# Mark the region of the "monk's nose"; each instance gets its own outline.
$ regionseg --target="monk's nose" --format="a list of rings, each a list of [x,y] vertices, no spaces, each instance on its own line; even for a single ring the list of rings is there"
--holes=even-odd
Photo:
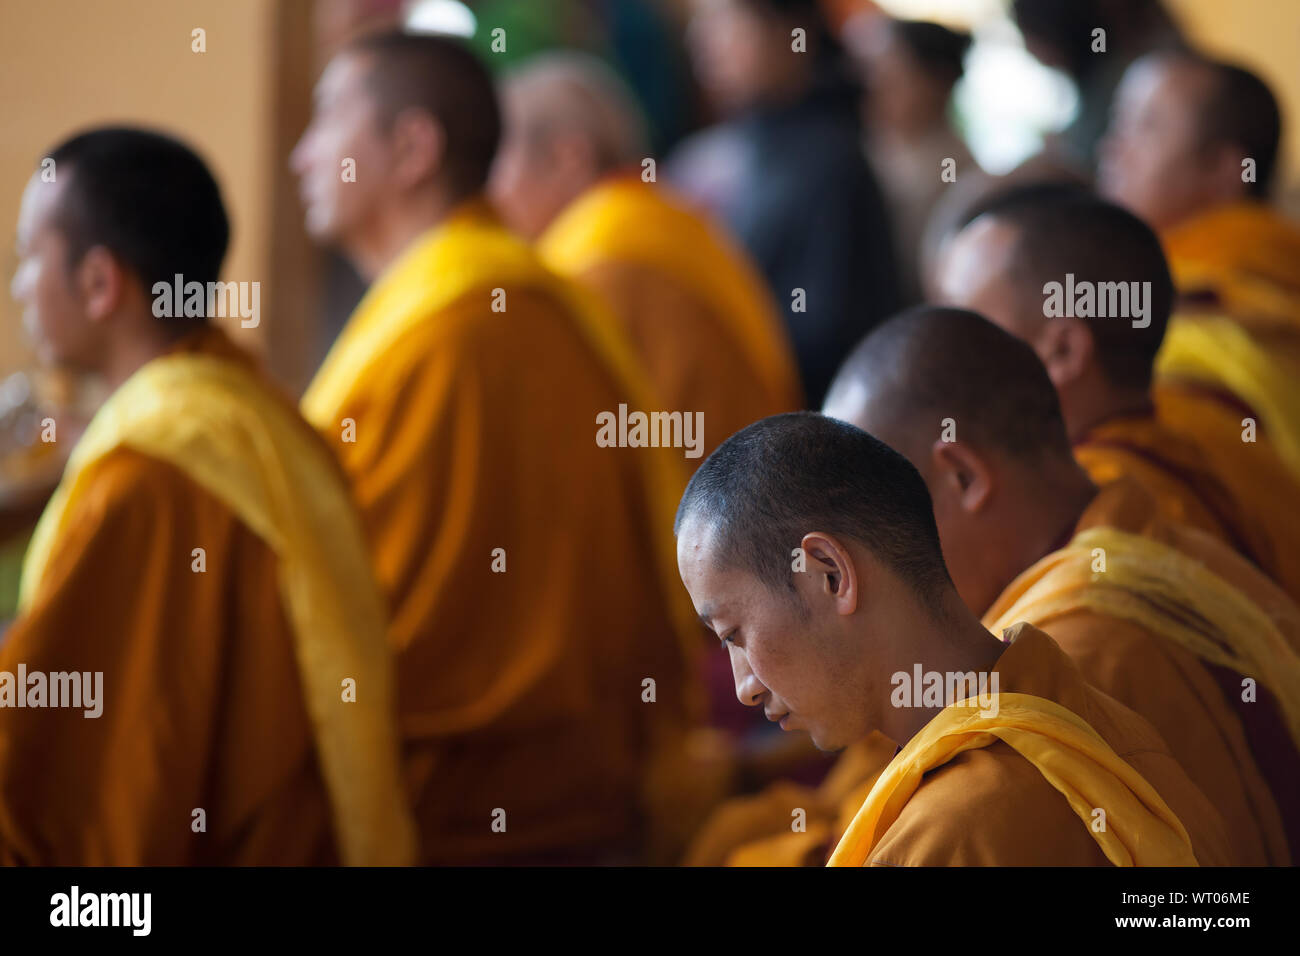
[[[745,706],[759,706],[766,690],[750,668],[744,653],[733,647],[731,647],[731,660],[737,698]]]

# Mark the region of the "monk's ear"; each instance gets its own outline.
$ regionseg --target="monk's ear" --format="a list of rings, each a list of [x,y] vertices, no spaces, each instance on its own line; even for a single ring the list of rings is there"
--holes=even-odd
[[[941,438],[931,446],[931,486],[936,494],[943,494],[956,501],[962,511],[971,514],[981,511],[990,500],[995,482],[994,472],[988,460],[968,444],[958,441],[945,441]]]
[[[410,188],[438,175],[444,164],[446,145],[446,136],[442,125],[427,112],[415,109],[402,110],[393,121],[390,139],[392,146],[392,166],[390,174],[399,186]]]
[[[1095,342],[1091,331],[1083,319],[1065,317],[1047,320],[1039,336],[1036,349],[1045,366],[1051,380],[1058,390],[1083,378],[1095,360]]]
[[[845,543],[829,533],[813,532],[804,536],[800,543],[804,558],[802,574],[807,578],[797,582],[797,587],[806,597],[831,601],[836,613],[843,615],[852,614],[857,608],[860,583],[856,564]]]
[[[74,282],[87,319],[95,323],[102,321],[117,309],[126,290],[126,277],[121,264],[105,246],[95,246],[86,251],[74,271]],[[149,289],[145,291],[151,303],[153,299]]]

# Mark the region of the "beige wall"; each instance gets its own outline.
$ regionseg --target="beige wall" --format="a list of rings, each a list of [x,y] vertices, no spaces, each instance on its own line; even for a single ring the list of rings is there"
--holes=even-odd
[[[0,120],[0,242],[6,252],[5,289],[0,298],[0,376],[29,361],[18,310],[7,292],[13,264],[13,231],[21,192],[45,149],[80,127],[108,122],[143,123],[161,127],[187,140],[210,162],[223,188],[234,230],[224,279],[262,281],[262,322],[267,324],[270,216],[268,203],[274,152],[270,118],[275,80],[273,42],[276,0],[6,0],[0,8],[0,89],[4,90],[4,110]],[[207,53],[191,53],[191,30],[205,28]]]

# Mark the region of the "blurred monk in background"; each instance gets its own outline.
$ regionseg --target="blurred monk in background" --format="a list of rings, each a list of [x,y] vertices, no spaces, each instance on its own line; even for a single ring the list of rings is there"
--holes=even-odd
[[[824,412],[870,430],[906,455],[918,467],[931,492],[944,554],[958,592],[995,634],[1024,620],[1046,631],[1078,665],[1087,681],[1151,721],[1191,779],[1219,810],[1227,826],[1233,865],[1286,865],[1290,859],[1284,824],[1298,820],[1294,782],[1300,778],[1300,610],[1271,581],[1217,539],[1162,519],[1148,494],[1126,478],[1097,486],[1074,459],[1049,375],[1030,347],[972,312],[927,307],[901,314],[867,337],[838,374]]]
[[[536,59],[507,76],[503,92],[506,132],[491,184],[491,193],[509,226],[536,243],[539,254],[552,268],[597,290],[620,322],[666,408],[704,412],[706,453],[747,423],[803,405],[797,372],[785,329],[762,280],[737,245],[657,181],[637,103],[609,67],[584,53],[553,53]]]
[[[899,278],[886,202],[862,150],[861,91],[850,62],[827,21],[821,0],[691,0],[687,42],[700,88],[722,121],[685,139],[667,159],[666,176],[691,199],[713,210],[745,247],[763,275],[787,323],[807,400],[816,406],[844,353],[877,321],[892,313],[900,304]]]
[[[26,555],[18,617],[0,649],[0,862],[51,865],[243,865],[400,864],[414,861],[414,829],[401,785],[395,700],[383,605],[344,479],[327,447],[235,344],[207,321],[230,230],[217,184],[198,156],[171,138],[135,129],[101,128],[71,138],[52,150],[23,195],[14,288],[42,361],[102,377],[113,391],[76,446]],[[86,681],[70,708],[52,698],[69,676]],[[183,281],[186,301],[158,297]]]
[[[943,300],[978,311],[1034,347],[1055,385],[1076,456],[1096,483],[1129,477],[1147,489],[1164,518],[1215,534],[1259,566],[1294,598],[1300,597],[1300,514],[1294,507],[1300,488],[1266,436],[1243,443],[1239,422],[1207,417],[1194,421],[1168,420],[1167,408],[1152,399],[1152,368],[1165,337],[1172,303],[1172,283],[1159,242],[1149,227],[1130,213],[1073,186],[1024,187],[994,197],[975,210],[973,220],[949,243],[937,276]],[[1062,295],[1059,311],[1048,305],[1051,283],[1089,291],[1093,300]],[[1122,307],[1123,315],[1097,315],[1113,302]],[[1215,443],[1210,429],[1223,426],[1224,440]],[[1114,298],[1105,289],[1120,290]]]
[[[1300,482],[1300,270],[1300,229],[1269,207],[1283,125],[1277,101],[1265,82],[1243,68],[1182,53],[1145,56],[1130,68],[1121,84],[1099,174],[1100,191],[1140,215],[1160,234],[1181,299],[1158,360],[1156,398],[1163,418],[1191,432],[1229,468],[1244,471],[1243,484],[1253,471],[1244,442],[1267,440]]]
[[[1216,865],[1232,859],[1222,821],[1208,799],[1192,784],[1146,719],[1092,687],[1054,640],[1031,624],[1020,623],[997,640],[968,608],[945,568],[934,512],[922,476],[899,454],[853,425],[805,412],[766,419],[729,438],[696,473],[683,497],[677,520],[679,567],[699,614],[731,656],[738,698],[788,729],[806,730],[819,748],[836,751],[878,732],[903,745],[865,797],[830,860],[831,865]],[[936,673],[947,692],[921,694]]]
[[[653,810],[674,826],[691,826],[692,808],[676,784],[709,784],[706,773],[674,764],[692,758],[683,737],[701,696],[693,662],[700,631],[671,572],[671,497],[684,479],[682,448],[598,447],[597,417],[625,403],[634,410],[661,408],[616,326],[592,312],[582,291],[551,272],[501,224],[482,197],[500,137],[500,114],[491,78],[471,52],[447,38],[388,34],[358,40],[333,59],[318,82],[313,120],[293,154],[312,235],[340,247],[371,285],[303,397],[303,411],[336,450],[352,485],[391,612],[408,783],[421,833],[422,863],[607,862],[642,860]]]

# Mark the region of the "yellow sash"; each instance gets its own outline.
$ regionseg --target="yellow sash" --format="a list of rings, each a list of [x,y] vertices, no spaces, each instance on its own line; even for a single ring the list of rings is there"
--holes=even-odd
[[[1092,528],[1076,536],[1066,547],[1050,554],[1018,576],[984,617],[984,625],[996,635],[1020,620],[1050,631],[1051,620],[1082,608],[1135,623],[1185,648],[1203,660],[1258,680],[1277,696],[1293,740],[1300,744],[1300,660],[1275,620],[1244,593],[1194,559],[1165,544],[1110,528]],[[1104,551],[1105,571],[1093,572],[1094,548]]]
[[[352,865],[396,865],[414,862],[414,829],[400,774],[395,705],[382,599],[373,579],[358,519],[337,472],[313,434],[251,372],[234,362],[198,354],[171,354],[146,363],[98,411],[71,456],[62,481],[38,524],[24,566],[20,602],[26,608],[36,595],[72,505],[86,490],[91,464],[122,445],[171,464],[219,500],[273,550],[279,561],[280,588],[294,632],[295,651],[322,772],[331,800],[336,835],[342,861]],[[344,678],[355,679],[356,702],[342,700]]]
[[[1259,414],[1271,440],[1294,478],[1300,481],[1300,383],[1297,379],[1300,369],[1287,369],[1237,322],[1223,317],[1179,317],[1169,325],[1156,361],[1156,375],[1175,379],[1180,378],[1220,385],[1239,397]]]
[[[1030,761],[1050,784],[1062,794],[1108,859],[1116,866],[1197,866],[1189,838],[1179,819],[1149,783],[1125,761],[1079,716],[1051,701],[1031,695],[1004,693],[998,695],[997,716],[981,717],[981,705],[976,698],[946,706],[898,754],[880,776],[830,858],[828,866],[864,866],[874,846],[896,820],[921,783],[923,775],[968,750],[986,747],[1000,739]],[[1092,825],[1094,808],[1105,810],[1105,827],[1101,833]],[[977,817],[969,825],[979,827]]]
[[[781,319],[765,296],[763,280],[748,265],[748,260],[738,249],[732,259],[720,262],[719,251],[728,241],[706,221],[665,198],[663,186],[652,186],[631,178],[614,178],[594,187],[572,202],[556,219],[538,241],[538,251],[545,261],[563,274],[577,276],[610,257],[640,263],[678,277],[699,296],[711,304],[719,320],[727,324],[730,336],[775,393],[791,403],[801,401],[801,385]]]
[[[385,376],[385,357],[405,333],[424,322],[436,321],[437,313],[472,292],[482,293],[486,307],[493,289],[515,287],[539,289],[566,306],[592,350],[614,376],[629,408],[647,410],[661,408],[642,368],[618,326],[588,292],[546,269],[528,246],[504,229],[481,202],[468,202],[444,222],[416,241],[371,287],[331,349],[302,399],[303,414],[320,429],[335,427],[351,396],[375,389]],[[696,661],[702,649],[700,626],[678,577],[674,542],[671,535],[677,504],[687,479],[683,464],[653,448],[634,451],[641,465],[651,509],[661,588],[674,619],[687,663]],[[702,709],[703,701],[697,698],[690,706]]]

